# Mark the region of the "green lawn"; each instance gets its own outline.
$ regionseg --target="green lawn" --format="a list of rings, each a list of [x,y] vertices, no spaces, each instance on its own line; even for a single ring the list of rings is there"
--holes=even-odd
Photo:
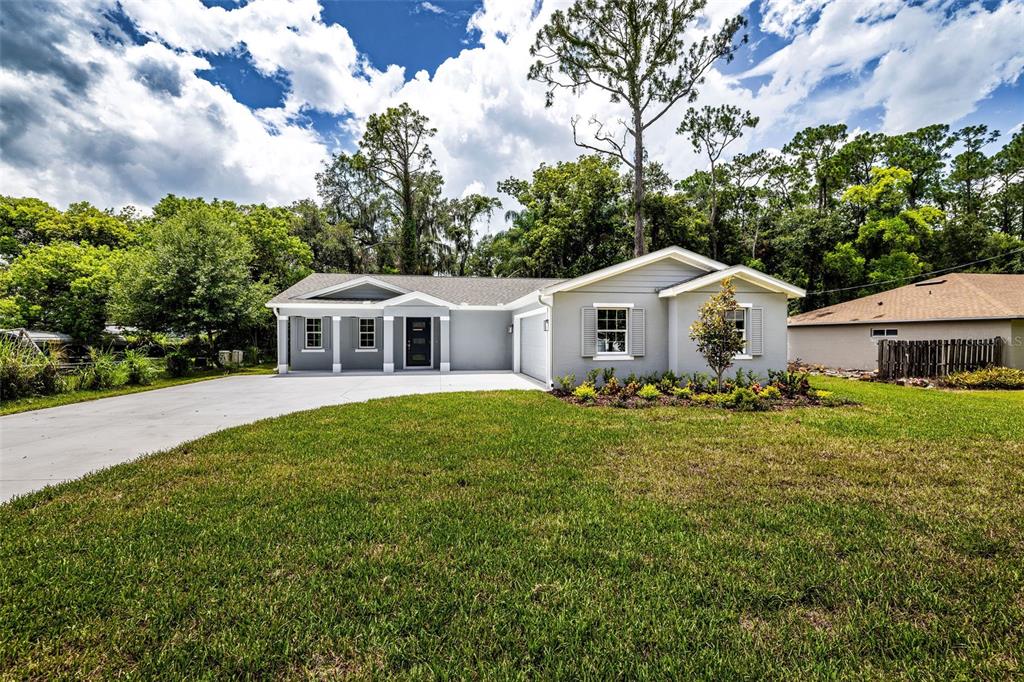
[[[187,377],[172,377],[162,372],[152,384],[143,386],[137,385],[125,385],[111,389],[73,391],[54,395],[29,397],[6,401],[0,399],[0,416],[122,395],[135,393],[232,375],[249,374],[269,374],[275,372],[275,366],[269,362],[265,364],[241,368],[230,373],[218,368],[198,371]]]
[[[230,430],[0,507],[0,672],[12,678],[210,675],[214,677],[564,677],[1007,678],[1024,670],[1024,392],[960,393],[821,379],[816,384],[860,401],[863,406],[737,414],[706,408],[627,410],[577,407],[538,392],[416,396],[320,409]]]

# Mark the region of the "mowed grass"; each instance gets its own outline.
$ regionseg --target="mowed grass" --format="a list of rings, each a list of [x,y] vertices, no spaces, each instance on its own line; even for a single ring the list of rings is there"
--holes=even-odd
[[[1006,678],[1021,674],[1024,645],[1024,392],[954,393],[822,379],[815,383],[861,402],[862,406],[739,415],[707,408],[628,410],[577,407],[537,392],[423,395],[320,409],[221,432],[170,451],[0,506],[0,673],[10,678],[95,677],[545,677]]]

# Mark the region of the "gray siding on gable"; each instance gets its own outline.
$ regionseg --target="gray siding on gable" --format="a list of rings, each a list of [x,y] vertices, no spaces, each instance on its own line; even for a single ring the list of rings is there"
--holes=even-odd
[[[453,310],[450,314],[450,361],[452,370],[511,370],[513,366],[513,335],[508,333],[508,327],[512,325],[513,316],[511,311],[461,311]]]
[[[325,299],[360,300],[383,300],[392,298],[401,295],[392,291],[370,284],[360,285],[320,297]]]
[[[654,293],[672,285],[707,274],[707,271],[670,259],[665,259],[601,281],[572,290],[576,292],[598,293],[602,292],[615,293]]]

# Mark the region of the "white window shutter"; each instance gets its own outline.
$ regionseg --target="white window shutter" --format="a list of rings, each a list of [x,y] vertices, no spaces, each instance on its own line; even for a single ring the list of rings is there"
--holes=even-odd
[[[594,357],[596,350],[596,309],[592,307],[583,307],[581,310],[581,325],[582,329],[581,338],[581,357]]]
[[[749,351],[751,355],[762,355],[764,350],[763,335],[763,308],[753,307],[749,309],[748,329],[749,327],[748,337],[750,350]]]
[[[630,328],[630,341],[629,346],[630,354],[637,357],[645,355],[645,310],[641,308],[634,308],[629,312]]]

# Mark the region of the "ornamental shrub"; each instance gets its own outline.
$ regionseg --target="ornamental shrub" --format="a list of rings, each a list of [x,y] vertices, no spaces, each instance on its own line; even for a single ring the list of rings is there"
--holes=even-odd
[[[689,388],[683,388],[676,386],[670,392],[673,397],[680,399],[691,399],[693,396],[693,391]]]
[[[562,376],[556,377],[556,382],[562,391],[570,392],[576,387],[576,376],[573,372]]]
[[[618,379],[613,376],[609,376],[606,380],[600,391],[602,395],[616,395],[621,390],[621,386],[618,381]]]
[[[767,409],[767,401],[760,399],[758,395],[748,388],[737,388],[727,395],[727,400],[722,401],[724,405],[740,411],[758,411]]]
[[[775,400],[779,400],[783,397],[781,392],[774,384],[761,389],[759,396],[761,399],[770,401]]]
[[[167,371],[170,376],[178,378],[187,376],[192,373],[194,362],[193,358],[183,349],[178,349],[167,354],[165,359]]]
[[[126,350],[124,356],[123,365],[127,374],[127,383],[135,385],[151,385],[156,377],[157,371],[148,357],[138,350]]]
[[[638,396],[643,399],[649,401],[657,400],[662,394],[654,384],[648,383],[643,386],[637,393]]]
[[[577,387],[573,392],[574,397],[583,402],[593,402],[596,398],[598,394],[593,384],[585,383]]]
[[[994,389],[1017,390],[1024,389],[1024,370],[1002,367],[989,367],[983,369],[955,373],[948,376],[943,382],[946,386],[959,389]]]
[[[81,371],[79,378],[79,388],[86,390],[96,390],[119,387],[128,382],[128,370],[122,363],[118,362],[112,353],[91,349],[90,354],[90,365]]]

